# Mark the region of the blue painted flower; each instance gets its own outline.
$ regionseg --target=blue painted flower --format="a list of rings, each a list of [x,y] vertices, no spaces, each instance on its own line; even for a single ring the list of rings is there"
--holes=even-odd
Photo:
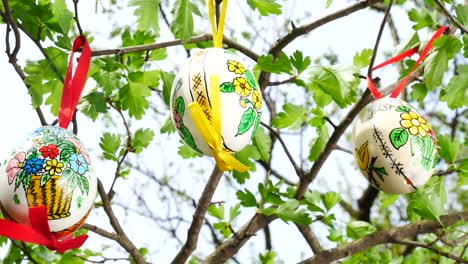
[[[72,154],[71,154],[69,159],[71,167],[71,169],[75,172],[79,174],[84,175],[85,173],[88,169],[88,165],[85,159],[81,154],[74,153]]]
[[[36,158],[31,158],[26,160],[23,168],[25,171],[27,175],[35,175],[40,172],[43,168],[43,165],[45,161],[44,159]]]

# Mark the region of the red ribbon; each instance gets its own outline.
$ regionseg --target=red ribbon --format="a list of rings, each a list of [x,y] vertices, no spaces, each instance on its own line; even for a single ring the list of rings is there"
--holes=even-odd
[[[390,97],[395,98],[399,95],[406,85],[409,79],[411,74],[421,63],[428,54],[430,50],[431,50],[433,46],[433,42],[443,34],[448,28],[447,26],[443,26],[438,29],[428,42],[422,51],[418,59],[408,73],[406,77],[402,79],[392,93]],[[418,52],[418,48],[413,48],[406,51],[372,68],[376,70],[385,66],[402,60]],[[373,95],[377,99],[382,98],[382,94],[378,91],[369,75],[366,77],[368,88]]]
[[[55,236],[50,232],[47,215],[47,210],[45,206],[41,206],[39,207],[33,207],[29,208],[29,218],[31,226],[6,220],[0,219],[0,235],[16,240],[43,245],[51,250],[55,250],[59,253],[63,253],[68,250],[78,248],[82,246],[89,236],[83,235],[73,238],[66,238],[57,240]]]
[[[72,51],[69,62],[65,78],[58,119],[59,126],[65,129],[67,128],[75,111],[86,80],[91,58],[91,50],[88,42],[85,36],[78,36],[73,43]],[[74,54],[81,46],[82,48],[81,54],[75,73],[72,78]]]

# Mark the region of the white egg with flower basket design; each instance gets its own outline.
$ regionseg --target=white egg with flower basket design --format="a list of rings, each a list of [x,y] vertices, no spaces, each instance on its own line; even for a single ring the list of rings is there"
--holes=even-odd
[[[260,89],[251,70],[236,56],[228,50],[217,48],[207,48],[197,52],[183,64],[173,83],[171,100],[172,120],[184,142],[191,148],[201,154],[212,156],[212,151],[201,135],[188,109],[188,105],[193,102],[197,102],[208,120],[211,121],[211,106],[210,77],[214,75],[219,75],[220,87],[221,136],[224,149],[230,152],[237,152],[246,146],[254,135],[260,122],[262,101]]]
[[[373,186],[385,192],[397,194],[413,192],[428,181],[432,175],[433,169],[437,162],[437,145],[435,136],[430,125],[416,110],[405,102],[395,98],[384,98],[376,100],[360,113],[354,125],[353,132],[353,140],[355,147],[355,156],[362,173]]]
[[[38,129],[26,140],[24,144],[14,151],[9,159],[4,162],[0,168],[0,202],[2,206],[2,211],[5,217],[22,224],[29,224],[28,211],[29,207],[38,206],[45,206],[47,210],[47,215],[51,232],[58,238],[69,236],[82,225],[93,207],[97,189],[97,179],[93,172],[88,152],[77,137],[69,131],[55,126],[46,126]]]

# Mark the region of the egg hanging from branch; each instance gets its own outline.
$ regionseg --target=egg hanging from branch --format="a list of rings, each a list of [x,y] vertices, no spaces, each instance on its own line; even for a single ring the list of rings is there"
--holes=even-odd
[[[353,132],[353,140],[355,148],[355,155],[360,171],[373,186],[387,193],[399,194],[412,192],[427,182],[432,175],[433,169],[437,162],[437,145],[435,136],[429,123],[412,107],[405,102],[394,98],[383,98],[375,101],[360,113],[354,125]]]
[[[217,48],[208,48],[199,51],[185,61],[175,79],[172,87],[171,106],[173,123],[182,139],[189,147],[198,153],[213,156],[213,150],[204,139],[196,125],[188,107],[193,102],[198,103],[204,115],[211,122],[213,118],[212,106],[213,97],[210,91],[211,77],[215,75],[219,76],[219,101],[222,145],[225,150],[232,153],[239,151],[247,145],[254,136],[260,122],[262,102],[261,92],[258,84],[252,72],[242,60],[228,50]]]
[[[97,179],[93,172],[88,152],[75,135],[67,130],[53,126],[45,126],[38,129],[20,146],[12,152],[12,156],[0,166],[0,202],[2,206],[2,211],[5,217],[22,224],[29,224],[29,207],[46,206],[47,214],[50,230],[55,237],[60,238],[69,236],[82,225],[93,207],[97,189]]]

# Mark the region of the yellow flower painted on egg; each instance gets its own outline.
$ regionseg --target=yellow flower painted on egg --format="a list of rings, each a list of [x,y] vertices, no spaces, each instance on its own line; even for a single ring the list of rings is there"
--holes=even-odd
[[[58,162],[57,159],[54,158],[54,159],[46,161],[46,165],[45,170],[50,174],[48,175],[53,176],[62,172],[62,167],[63,169],[64,165],[62,162]]]
[[[261,93],[257,90],[254,90],[252,96],[252,100],[254,104],[256,109],[260,110],[262,105],[262,100],[260,94]]]
[[[242,74],[246,71],[245,70],[244,66],[240,63],[236,61],[232,60],[228,60],[228,69],[230,72],[234,72],[236,74]]]
[[[355,154],[356,155],[359,167],[362,170],[366,170],[368,166],[369,160],[368,142],[367,142],[360,146],[359,151],[358,149],[354,150],[356,151]]]
[[[241,98],[239,101],[240,105],[244,108],[246,107],[246,103],[245,100]]]
[[[243,97],[245,97],[249,96],[252,90],[252,88],[245,78],[241,77],[238,77],[234,79],[233,83],[235,90],[235,92]]]
[[[416,113],[414,111],[410,111],[400,114],[401,118],[400,125],[404,128],[408,129],[409,133],[413,135],[418,135],[418,133],[421,137],[425,137],[428,133],[430,129],[430,127],[426,121]]]

